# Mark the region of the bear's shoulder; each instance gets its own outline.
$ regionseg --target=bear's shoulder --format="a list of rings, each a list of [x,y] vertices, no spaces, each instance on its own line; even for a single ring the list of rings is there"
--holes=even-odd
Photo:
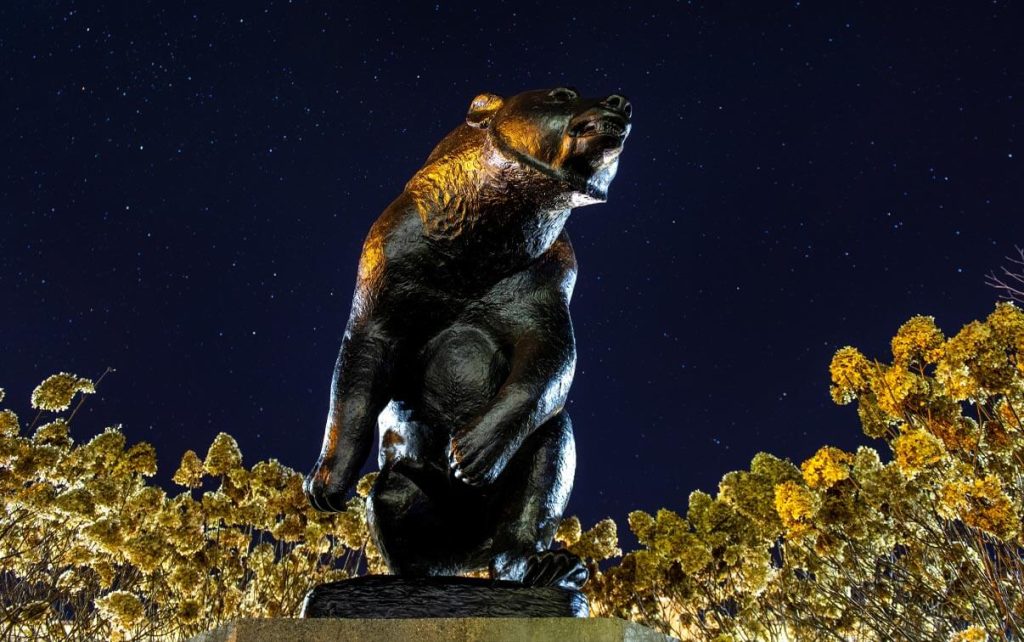
[[[372,224],[362,246],[359,271],[361,279],[376,276],[378,280],[387,272],[399,270],[412,264],[418,264],[424,261],[423,255],[427,252],[427,244],[423,236],[422,224],[408,195],[402,194],[390,204]]]

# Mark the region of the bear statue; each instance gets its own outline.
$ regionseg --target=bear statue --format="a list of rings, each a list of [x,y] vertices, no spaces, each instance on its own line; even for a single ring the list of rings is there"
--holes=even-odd
[[[362,249],[353,303],[334,372],[329,410],[320,456],[303,487],[310,503],[321,511],[341,511],[379,430],[379,472],[366,503],[371,534],[392,573],[406,577],[450,576],[488,567],[492,579],[575,590],[588,578],[585,566],[573,554],[549,549],[569,497],[575,469],[574,431],[564,407],[577,358],[569,305],[577,271],[573,249],[564,226],[572,208],[605,201],[630,127],[632,104],[620,94],[584,99],[572,88],[560,87],[504,97],[483,93],[472,100],[464,122],[445,137],[372,226]]]

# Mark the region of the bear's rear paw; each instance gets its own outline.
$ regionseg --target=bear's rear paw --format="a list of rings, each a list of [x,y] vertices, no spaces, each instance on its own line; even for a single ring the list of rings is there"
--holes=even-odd
[[[589,572],[579,557],[565,550],[539,552],[530,555],[526,563],[526,568],[522,583],[531,586],[555,586],[566,589],[577,590],[583,586],[589,577]]]

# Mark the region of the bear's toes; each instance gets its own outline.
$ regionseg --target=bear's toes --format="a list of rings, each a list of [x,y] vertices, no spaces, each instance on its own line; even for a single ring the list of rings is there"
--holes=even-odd
[[[566,589],[577,590],[583,586],[589,577],[589,572],[579,557],[565,550],[539,552],[528,557],[523,583],[532,586],[555,586]]]

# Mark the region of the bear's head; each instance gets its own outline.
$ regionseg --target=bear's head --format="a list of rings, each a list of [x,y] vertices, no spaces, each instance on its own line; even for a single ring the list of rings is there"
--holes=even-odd
[[[534,256],[556,240],[572,208],[605,201],[630,125],[632,106],[624,97],[614,94],[601,98],[583,98],[573,89],[562,87],[556,89],[527,91],[508,98],[483,93],[472,100],[465,121],[438,143],[422,167],[407,183],[405,190],[417,210],[427,236],[435,241],[460,239],[483,247],[526,248],[526,254]]]
[[[553,89],[527,91],[508,98],[486,93],[473,99],[466,117],[467,125],[483,133],[489,146],[505,158],[530,167],[565,187],[570,207],[606,201],[609,184],[615,176],[620,154],[631,127],[632,106],[626,98],[617,94],[596,98],[583,98],[572,88],[558,87]]]

